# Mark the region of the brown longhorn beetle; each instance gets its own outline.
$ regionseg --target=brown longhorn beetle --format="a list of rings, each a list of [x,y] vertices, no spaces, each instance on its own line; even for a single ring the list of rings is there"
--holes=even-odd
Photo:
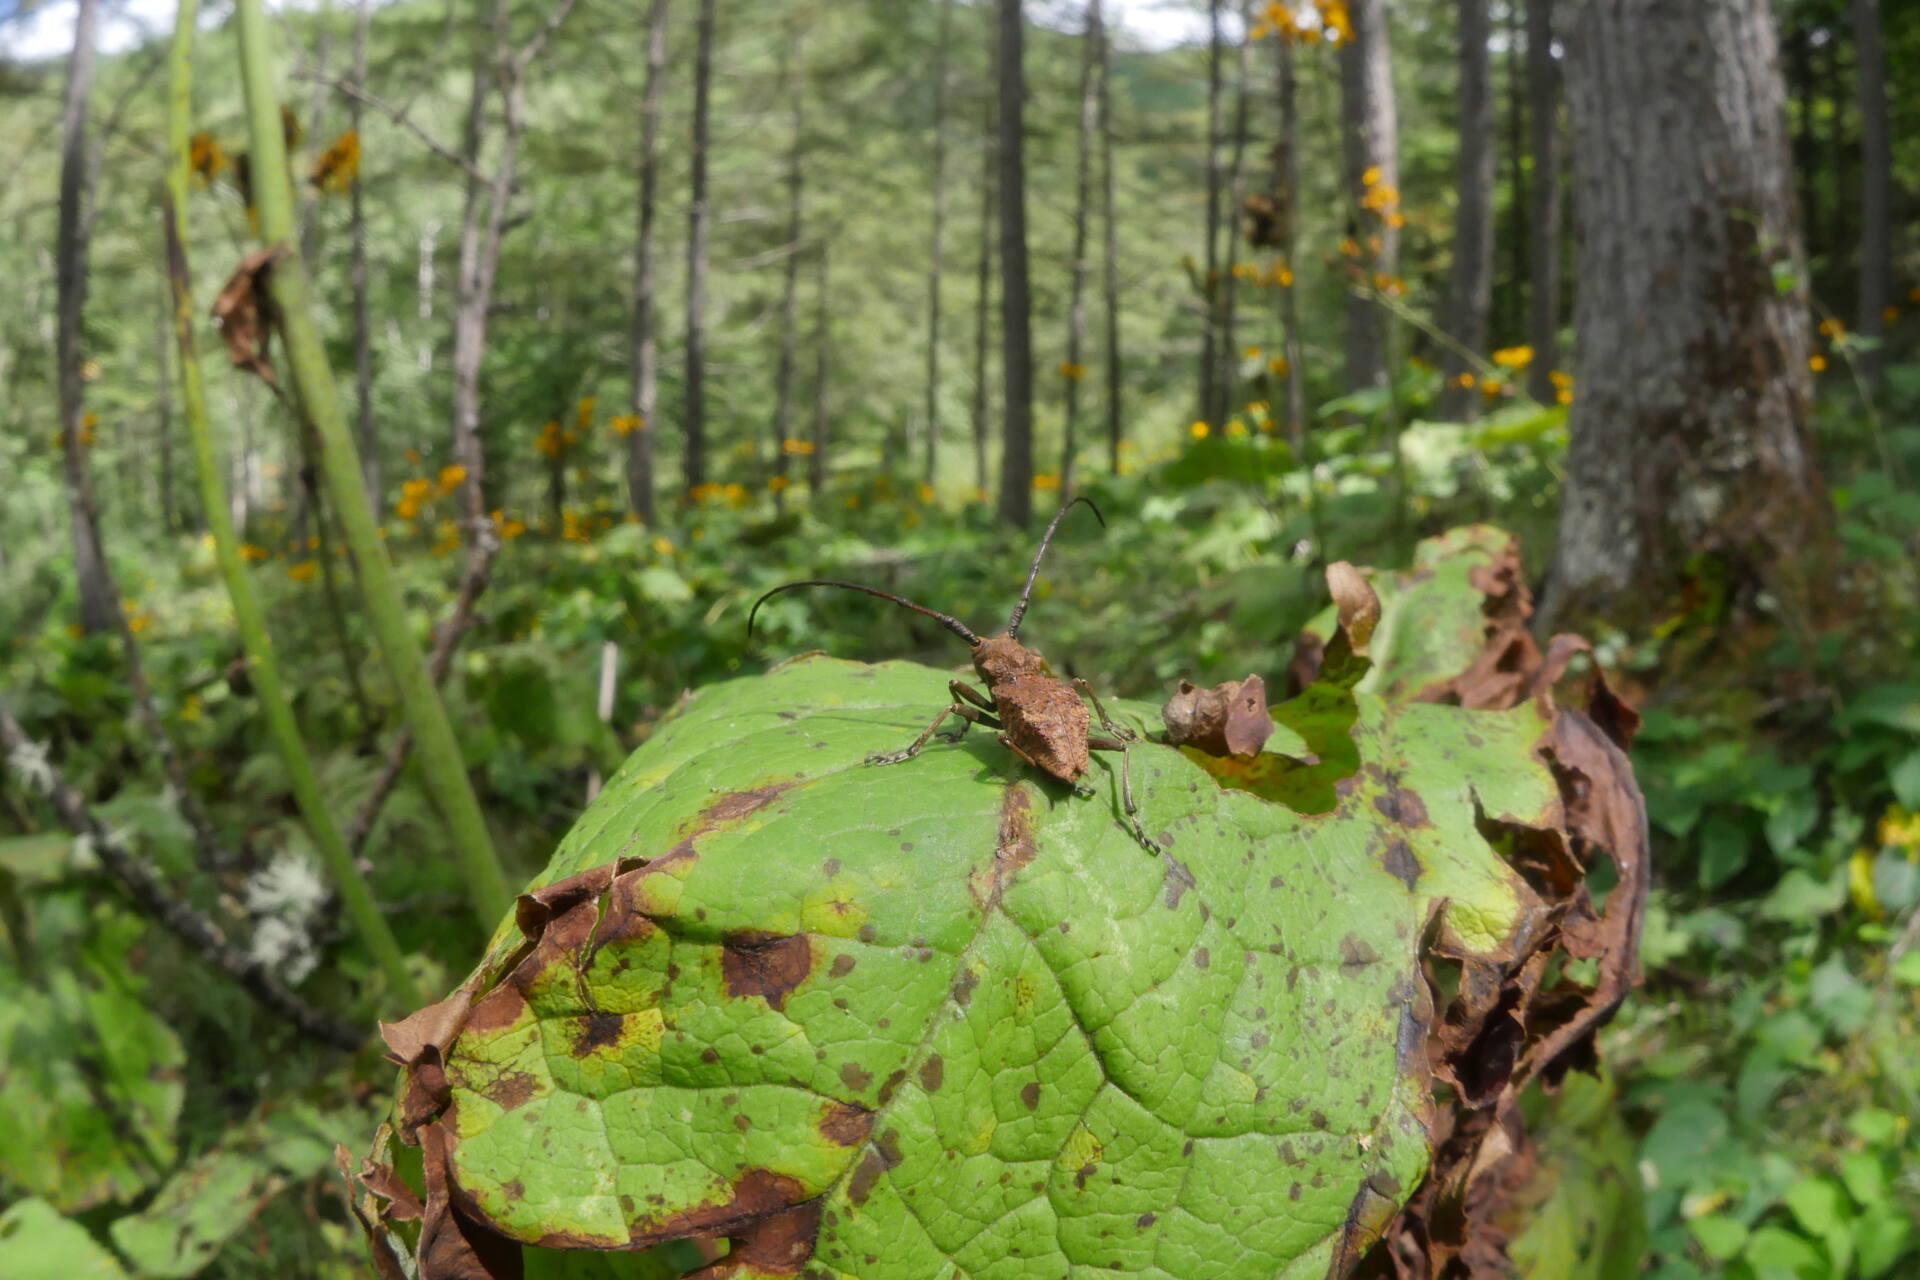
[[[998,740],[1024,762],[1070,785],[1083,798],[1095,793],[1079,779],[1088,771],[1090,751],[1119,751],[1122,756],[1122,804],[1127,828],[1149,853],[1160,851],[1139,820],[1131,786],[1130,749],[1140,738],[1133,730],[1114,723],[1085,679],[1075,678],[1069,683],[1056,678],[1041,655],[1016,640],[1047,546],[1066,512],[1078,503],[1085,503],[1104,528],[1105,520],[1091,501],[1081,495],[1064,504],[1049,523],[1035,552],[1023,590],[1002,634],[981,638],[960,621],[883,590],[842,580],[804,580],[781,585],[759,597],[749,614],[749,638],[759,606],[774,595],[801,587],[822,586],[849,589],[872,595],[930,617],[968,643],[977,677],[988,687],[985,695],[958,679],[948,682],[952,700],[906,749],[867,756],[868,765],[896,764],[916,756],[949,716],[961,717],[959,730],[940,735],[944,741],[958,743],[974,723],[998,732]],[[1106,733],[1090,734],[1089,702]]]

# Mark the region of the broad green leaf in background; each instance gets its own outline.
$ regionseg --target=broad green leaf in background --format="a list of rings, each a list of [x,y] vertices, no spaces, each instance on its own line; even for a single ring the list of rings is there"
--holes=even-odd
[[[44,1199],[32,1198],[19,1201],[0,1213],[0,1274],[11,1280],[126,1280],[126,1273],[110,1252],[95,1241],[82,1226],[64,1217]]]
[[[553,1248],[624,1249],[688,1235],[731,1236],[740,1276],[790,1274],[799,1261],[859,1279],[1093,1272],[1215,1279],[1324,1275],[1342,1247],[1361,1248],[1412,1192],[1426,1164],[1428,998],[1417,960],[1432,913],[1464,951],[1494,953],[1525,927],[1539,903],[1482,831],[1551,825],[1561,810],[1554,779],[1528,749],[1548,728],[1532,702],[1508,713],[1390,705],[1348,694],[1344,736],[1285,705],[1275,715],[1308,737],[1348,736],[1346,759],[1319,767],[1311,813],[1218,782],[1177,750],[1136,746],[1133,786],[1162,855],[1145,853],[1117,819],[1119,757],[1097,756],[1089,799],[1030,772],[985,733],[885,769],[862,761],[913,736],[944,697],[946,672],[810,658],[696,693],[608,782],[460,992],[389,1035],[398,1052],[434,1023],[446,1048],[444,1109],[419,1102],[438,1082],[438,1063],[417,1070],[399,1105],[400,1126],[444,1158],[456,1205],[512,1239]],[[1150,710],[1126,705],[1119,716],[1146,728]],[[1341,716],[1318,685],[1321,721]]]
[[[0,1179],[69,1211],[130,1198],[162,1176],[176,1158],[175,1129],[183,1098],[184,1049],[174,1032],[151,1011],[143,997],[143,980],[128,954],[144,936],[140,922],[74,890],[40,897],[35,905],[35,969],[26,973],[0,953],[0,1061],[7,1065],[0,1082]]]

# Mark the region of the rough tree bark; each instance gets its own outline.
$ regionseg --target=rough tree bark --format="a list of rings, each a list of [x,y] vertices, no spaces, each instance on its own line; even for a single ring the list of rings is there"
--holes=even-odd
[[[1290,39],[1275,37],[1277,91],[1280,113],[1280,139],[1276,148],[1275,197],[1280,226],[1280,256],[1288,272],[1295,268],[1299,198],[1299,139],[1298,84],[1294,48]],[[1287,436],[1297,458],[1305,460],[1306,412],[1296,282],[1278,290],[1286,362],[1284,410]]]
[[[810,496],[817,499],[825,487],[829,434],[830,317],[829,310],[829,244],[821,242],[816,260],[814,339],[815,355],[814,386],[814,410],[811,437],[812,448],[808,456],[808,483]]]
[[[689,494],[705,482],[706,466],[703,371],[704,365],[705,284],[709,219],[707,188],[711,64],[714,35],[714,0],[701,0],[698,13],[694,108],[690,162],[686,303],[683,483]]]
[[[1551,623],[1597,610],[1628,626],[1667,604],[1702,553],[1721,561],[1733,591],[1765,585],[1789,617],[1806,616],[1831,520],[1810,446],[1807,300],[1803,284],[1783,294],[1774,286],[1776,264],[1802,275],[1775,39],[1767,0],[1577,0],[1565,10],[1566,79],[1579,229],[1576,383],[1560,528],[1546,612]]]
[[[1529,370],[1529,394],[1541,404],[1553,404],[1556,391],[1551,376],[1559,367],[1558,340],[1561,292],[1562,148],[1558,124],[1559,71],[1553,55],[1554,0],[1527,0],[1527,57],[1528,105],[1532,167],[1530,180],[1528,338],[1534,354]]]
[[[641,138],[638,177],[638,200],[631,336],[630,408],[638,423],[627,437],[626,469],[631,511],[645,524],[654,525],[657,517],[654,487],[654,438],[658,372],[653,263],[653,226],[656,212],[657,148],[660,97],[666,62],[666,25],[668,0],[652,0],[649,8],[646,78],[641,107]]]
[[[1447,330],[1461,347],[1478,355],[1487,349],[1494,244],[1493,197],[1496,169],[1488,0],[1458,0],[1456,7],[1459,47],[1459,147],[1457,155],[1457,203],[1447,309]],[[1441,404],[1442,417],[1457,421],[1476,416],[1481,398],[1472,385],[1462,386],[1462,376],[1472,374],[1466,355],[1450,347],[1443,367],[1446,381]]]
[[[922,482],[930,488],[935,484],[936,457],[939,434],[939,390],[946,176],[948,51],[954,0],[941,0],[934,63],[934,136],[932,186],[933,205],[929,273],[928,333],[927,337]]]
[[[771,427],[774,473],[784,481],[787,471],[786,443],[789,433],[796,348],[798,282],[803,228],[803,158],[804,136],[803,97],[800,80],[794,68],[801,52],[805,25],[796,21],[781,46],[782,82],[790,105],[792,134],[789,148],[787,181],[788,195],[787,256],[785,260],[774,415]],[[784,484],[774,489],[775,508],[784,509]]]
[[[1398,188],[1397,119],[1392,77],[1386,0],[1353,0],[1349,10],[1354,40],[1340,51],[1342,98],[1344,173],[1354,239],[1360,243],[1368,271],[1392,275],[1397,268],[1399,232],[1383,219],[1363,226],[1360,217],[1367,188],[1364,175],[1375,170],[1378,182]],[[1349,390],[1384,385],[1387,377],[1385,320],[1376,303],[1355,292],[1347,300],[1346,382]],[[1379,252],[1365,254],[1369,236],[1378,236]]]
[[[1030,522],[1032,506],[1032,350],[1030,326],[1031,302],[1027,246],[1023,124],[1025,95],[1023,65],[1024,22],[1022,0],[997,0],[998,30],[997,68],[999,213],[1001,274],[1002,372],[1004,391],[1002,450],[998,512],[1002,522],[1022,529]]]
[[[1200,289],[1202,332],[1196,415],[1202,422],[1211,418],[1215,403],[1215,384],[1218,372],[1218,350],[1216,297],[1220,275],[1217,245],[1220,216],[1221,170],[1219,160],[1223,44],[1222,25],[1222,0],[1209,0],[1208,78],[1205,153],[1205,241]]]
[[[1240,358],[1237,334],[1237,279],[1233,271],[1240,251],[1240,233],[1245,195],[1245,158],[1251,90],[1247,33],[1253,25],[1251,0],[1242,0],[1239,12],[1241,35],[1235,46],[1236,95],[1231,150],[1226,181],[1227,195],[1224,266],[1219,283],[1220,317],[1218,369],[1214,385],[1215,404],[1205,418],[1211,422],[1225,422],[1232,414],[1237,389]]]
[[[1527,230],[1527,189],[1525,177],[1526,135],[1526,86],[1523,0],[1507,0],[1504,23],[1507,118],[1503,157],[1508,189],[1509,213],[1507,223],[1509,285],[1498,310],[1501,320],[1491,326],[1496,337],[1488,339],[1490,345],[1521,341],[1526,325],[1526,291],[1530,274],[1528,260],[1530,242]]]
[[[986,116],[981,137],[981,165],[979,223],[979,250],[976,275],[975,332],[971,418],[976,497],[985,502],[989,491],[988,457],[992,290],[995,261],[995,228],[997,172],[994,138],[997,103],[992,93],[985,95]],[[993,81],[994,47],[997,41],[997,14],[988,8],[989,29],[987,82]]]
[[[1863,336],[1883,341],[1886,327],[1884,313],[1891,300],[1891,197],[1892,165],[1885,48],[1881,18],[1881,0],[1852,0],[1852,19],[1857,65],[1856,78],[1861,119],[1860,247],[1859,254],[1857,331]],[[1874,347],[1861,356],[1862,371],[1875,385],[1884,378],[1884,353]]]
[[[57,285],[56,359],[63,471],[71,519],[80,626],[89,633],[116,630],[120,619],[119,603],[106,570],[87,453],[81,343],[81,328],[87,293],[88,214],[93,176],[86,152],[88,101],[92,82],[97,11],[95,0],[78,0],[74,49],[69,65],[63,105],[55,269]]]
[[[1111,45],[1100,2],[1094,0],[1094,15],[1097,20],[1095,51],[1098,62],[1098,111],[1100,135],[1103,254],[1103,301],[1105,321],[1106,406],[1109,471],[1118,473],[1123,435],[1122,410],[1122,357],[1119,318],[1119,284],[1118,265],[1111,76]]]
[[[1088,0],[1079,91],[1079,110],[1070,291],[1065,367],[1063,371],[1065,408],[1059,480],[1062,499],[1072,495],[1078,438],[1081,384],[1085,371],[1087,240],[1094,133],[1097,110],[1097,43],[1099,36],[1100,0]]]

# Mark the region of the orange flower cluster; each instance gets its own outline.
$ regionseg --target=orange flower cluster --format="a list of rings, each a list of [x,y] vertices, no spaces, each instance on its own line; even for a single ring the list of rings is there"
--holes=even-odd
[[[645,423],[639,415],[617,415],[610,419],[609,426],[616,435],[623,437],[645,429]]]
[[[781,452],[791,456],[807,456],[815,453],[815,446],[811,441],[795,438],[786,438],[781,443]]]
[[[1277,35],[1290,44],[1312,45],[1324,41],[1331,45],[1343,46],[1350,43],[1354,37],[1347,0],[1299,0],[1298,4],[1285,0],[1270,0],[1249,28],[1248,39],[1257,40]]]
[[[318,191],[339,193],[348,190],[359,173],[361,154],[360,144],[356,130],[348,129],[329,145],[315,161],[310,172],[310,182]]]
[[[189,168],[203,182],[210,182],[220,173],[229,167],[229,161],[215,139],[208,132],[200,132],[193,135],[189,143]]]
[[[715,482],[709,482],[694,487],[690,492],[690,497],[694,502],[699,503],[714,499],[722,500],[736,509],[744,505],[747,497],[744,487],[737,483],[722,484]]]
[[[578,437],[574,431],[563,431],[557,420],[548,420],[543,426],[541,431],[535,442],[536,451],[551,459],[557,459],[566,446],[574,444]]]

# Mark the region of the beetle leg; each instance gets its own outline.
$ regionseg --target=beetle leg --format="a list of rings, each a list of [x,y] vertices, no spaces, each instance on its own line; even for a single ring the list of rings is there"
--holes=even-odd
[[[1122,756],[1121,784],[1123,819],[1132,836],[1150,853],[1158,854],[1162,851],[1160,846],[1148,833],[1139,818],[1131,784],[1131,741],[1117,738],[1090,736],[1088,742],[1089,749],[1111,751],[1118,750]]]
[[[998,734],[998,741],[1017,757],[1029,765],[1043,772],[1047,772],[1035,759],[1015,743],[1006,732],[1002,732]]]
[[[1132,729],[1118,725],[1111,721],[1100,700],[1088,682],[1083,678],[1075,677],[1072,681],[1073,688],[1091,703],[1103,728],[1114,738],[1122,742],[1136,741],[1139,736]]]
[[[872,765],[882,765],[899,763],[917,755],[949,715],[960,715],[963,720],[962,736],[972,722],[977,721],[995,728],[999,727],[998,722],[970,706],[956,703],[943,709],[909,746],[901,751],[869,754],[865,763]]]
[[[967,701],[987,712],[997,712],[997,707],[989,696],[981,693],[969,685],[957,679],[949,681],[949,689],[957,701]]]
[[[971,687],[958,680],[952,680],[948,686],[955,700],[951,709],[964,718],[958,730],[938,735],[946,742],[957,743],[963,740],[972,724],[978,723],[988,728],[997,730],[1002,728],[1000,721],[989,713],[994,710],[992,703]],[[983,709],[976,712],[972,707],[978,707]]]

